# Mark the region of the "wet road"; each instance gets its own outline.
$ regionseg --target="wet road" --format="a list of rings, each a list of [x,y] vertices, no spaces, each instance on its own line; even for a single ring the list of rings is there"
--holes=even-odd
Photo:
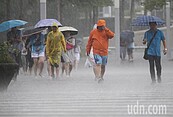
[[[163,57],[162,64],[163,69],[162,78],[162,83],[160,84],[151,85],[147,61],[142,60],[141,57],[143,53],[135,52],[135,59],[133,63],[129,63],[128,61],[118,64],[114,61],[115,54],[110,54],[105,76],[105,81],[99,84],[94,80],[94,76],[91,68],[84,68],[84,59],[81,61],[78,72],[73,72],[71,78],[61,78],[57,80],[51,80],[47,79],[46,74],[46,70],[44,73],[45,77],[36,79],[32,76],[20,74],[17,81],[15,82],[12,81],[7,91],[7,92],[0,93],[0,117],[66,117],[131,117],[161,117],[173,117],[173,78],[172,80],[173,73],[172,71],[173,61],[167,61],[166,57]],[[144,109],[140,109],[140,107],[144,107]],[[159,110],[163,111],[162,114]]]

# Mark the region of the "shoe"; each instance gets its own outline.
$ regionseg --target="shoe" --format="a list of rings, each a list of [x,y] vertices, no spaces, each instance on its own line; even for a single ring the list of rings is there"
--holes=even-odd
[[[133,62],[133,59],[129,59],[129,62]]]
[[[156,81],[159,83],[161,83],[161,78],[160,78]]]
[[[54,76],[53,78],[52,76],[52,80],[56,80],[58,79]]]
[[[98,83],[100,83],[104,80],[101,78],[100,78],[98,79]]]
[[[43,78],[42,74],[39,74],[39,77],[42,78]]]
[[[156,82],[154,79],[151,84],[153,85],[157,83]]]
[[[51,78],[52,80],[55,79],[55,75],[51,75]]]
[[[101,77],[102,81],[104,81],[103,77],[102,79]]]

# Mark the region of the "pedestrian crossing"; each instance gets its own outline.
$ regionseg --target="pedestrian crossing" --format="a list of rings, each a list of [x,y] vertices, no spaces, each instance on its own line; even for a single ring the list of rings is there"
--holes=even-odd
[[[141,117],[145,116],[148,117],[152,116],[153,117],[171,117],[173,114],[173,99],[170,95],[164,95],[170,93],[168,92],[163,92],[163,96],[159,91],[154,92],[150,91],[146,92],[128,92],[120,94],[121,95],[116,94],[116,90],[114,93],[110,92],[105,93],[101,92],[100,91],[100,95],[98,94],[87,92],[80,93],[74,92],[75,93],[59,92],[61,93],[55,92],[50,92],[52,91],[48,92],[31,92],[27,93],[27,92],[23,93],[17,92],[13,94],[7,93],[2,93],[0,97],[0,117],[47,117],[45,116],[54,117],[109,117],[131,117],[129,116],[135,117],[133,116]],[[153,104],[154,105],[166,105],[167,107],[167,113],[163,115],[129,115],[127,110],[128,105],[133,105],[137,104],[137,100],[139,104],[142,104],[146,106]]]
[[[0,117],[173,117],[173,94],[171,78],[169,76],[173,73],[168,70],[165,76],[166,78],[161,84],[150,85],[150,79],[146,79],[146,73],[137,69],[136,68],[137,73],[133,72],[123,72],[117,68],[107,71],[104,82],[99,84],[95,82],[93,77],[92,70],[86,70],[79,73],[74,73],[71,78],[62,78],[55,81],[44,78],[35,79],[34,77],[21,75],[16,82],[12,82],[8,88],[7,92],[0,92]],[[160,114],[158,109],[163,109],[163,112],[165,112],[164,106],[166,106],[166,113]],[[140,107],[144,106],[145,108],[144,112],[140,112]],[[147,111],[149,106],[152,106],[151,110]]]

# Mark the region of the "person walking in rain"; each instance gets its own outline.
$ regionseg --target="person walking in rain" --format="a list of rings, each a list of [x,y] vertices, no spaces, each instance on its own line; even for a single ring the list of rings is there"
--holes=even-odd
[[[126,41],[127,47],[128,61],[131,62],[133,62],[133,56],[134,42],[134,38],[133,40],[134,36],[134,32],[129,30],[124,31],[127,33],[127,37]]]
[[[74,51],[75,58],[74,65],[75,72],[76,71],[78,70],[78,66],[80,59],[81,48],[79,44],[78,44],[76,40],[75,44]]]
[[[15,72],[13,79],[15,81],[17,80],[17,76],[19,73],[19,68],[20,70],[21,64],[21,53],[23,44],[22,43],[21,33],[20,30],[17,29],[17,27],[13,27],[7,34],[7,41],[9,45],[10,46],[8,50],[11,56],[14,60],[19,66],[18,70],[17,68],[16,70],[16,74]]]
[[[33,59],[34,63],[33,68],[34,66],[34,70],[35,78],[37,78],[37,72],[39,68],[39,77],[42,77],[42,73],[44,65],[45,54],[44,50],[45,51],[44,41],[44,37],[42,33],[40,31],[39,33],[35,33],[37,34],[32,35],[29,37],[30,41],[31,49],[31,56]]]
[[[126,45],[127,47],[126,40],[126,36],[124,31],[120,33],[120,57],[122,61],[125,61],[126,56],[126,52],[127,48]]]
[[[59,76],[59,67],[61,60],[61,55],[63,51],[66,52],[66,44],[65,39],[63,35],[58,29],[58,25],[55,23],[54,24],[53,22],[52,31],[48,33],[46,44],[46,54],[51,65],[51,76],[54,80],[54,78],[58,78]],[[56,69],[56,77],[54,74],[54,66]]]
[[[63,32],[63,33],[65,37],[66,42],[66,46],[67,52],[62,55],[64,56],[62,56],[64,60],[64,64],[63,62],[64,66],[65,69],[64,70],[65,70],[67,78],[68,77],[70,77],[71,73],[72,70],[74,65],[75,59],[74,46],[75,48],[75,39],[72,35],[71,37],[71,33],[68,31],[67,31]],[[63,71],[62,72],[62,77],[63,75]]]
[[[156,67],[157,75],[157,79],[158,83],[161,83],[161,54],[160,50],[161,46],[161,40],[163,43],[164,51],[163,49],[164,56],[167,52],[166,42],[163,32],[161,30],[157,29],[157,23],[155,22],[149,22],[150,29],[149,30],[145,32],[143,42],[143,44],[150,43],[151,39],[153,38],[153,39],[150,46],[149,47],[148,51],[147,51],[149,62],[150,68],[150,72],[152,83],[153,84],[157,83],[156,82],[155,73],[155,65]]]
[[[50,63],[46,54],[46,49],[45,50],[45,59],[47,62],[47,71],[49,78],[50,76],[51,72],[50,74],[51,70],[50,72],[51,67]],[[48,33],[52,31],[52,27],[50,25],[47,30],[47,33],[45,35],[45,48],[46,48],[46,44],[47,38]]]
[[[98,78],[98,84],[101,81],[103,81],[103,77],[105,72],[105,65],[107,64],[108,52],[108,45],[109,39],[113,38],[114,37],[114,33],[109,29],[106,26],[106,21],[104,20],[98,20],[97,25],[97,29],[92,30],[90,34],[86,48],[87,57],[90,53],[90,51],[93,46],[93,52],[96,65],[96,72],[95,74],[97,80]]]

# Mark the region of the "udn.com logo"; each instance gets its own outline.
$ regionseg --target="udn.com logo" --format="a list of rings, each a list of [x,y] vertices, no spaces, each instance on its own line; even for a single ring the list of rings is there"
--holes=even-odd
[[[139,104],[139,101],[137,101],[137,103],[133,105],[127,105],[127,110],[129,115],[166,115],[167,113],[167,106],[165,105],[147,105]]]

